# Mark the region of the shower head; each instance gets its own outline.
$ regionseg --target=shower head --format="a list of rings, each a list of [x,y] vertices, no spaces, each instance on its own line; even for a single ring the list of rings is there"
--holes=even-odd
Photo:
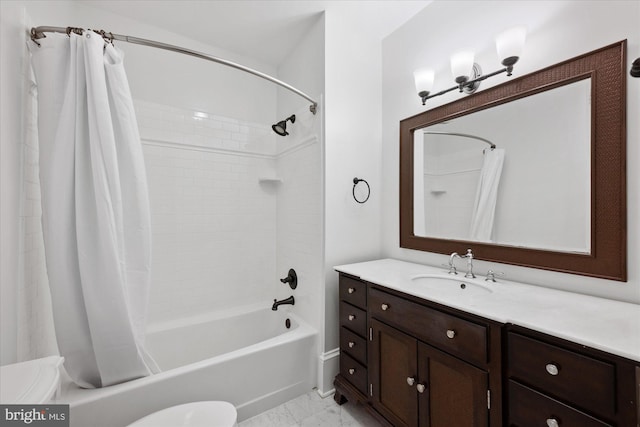
[[[283,136],[289,135],[289,134],[286,130],[286,123],[287,121],[291,121],[291,123],[295,123],[296,116],[292,115],[286,119],[279,122],[273,125],[272,124],[272,128],[278,135]]]

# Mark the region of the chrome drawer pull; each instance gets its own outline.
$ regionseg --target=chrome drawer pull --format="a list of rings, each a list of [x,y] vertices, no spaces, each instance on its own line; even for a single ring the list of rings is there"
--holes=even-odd
[[[381,308],[384,312],[385,311],[389,309],[389,305],[385,303],[384,302],[381,306]]]
[[[449,339],[453,339],[456,335],[456,334],[455,330],[448,329],[450,330],[447,330],[446,334]]]
[[[348,319],[349,321],[353,321],[355,319],[355,315],[350,314],[348,317]]]
[[[353,342],[349,342],[348,344],[349,348],[353,348],[355,345],[355,343]]]
[[[348,371],[350,375],[353,375],[355,373],[355,369],[354,368],[350,368]]]
[[[350,287],[349,289],[348,287],[348,292],[349,294],[353,294],[355,291],[355,289]]]
[[[550,418],[546,420],[546,423],[548,427],[559,427],[560,425],[560,424],[557,420],[553,418]]]
[[[424,393],[425,389],[426,391],[426,387],[425,385],[420,383],[415,387],[417,387],[417,391],[420,393]]]
[[[408,377],[406,381],[409,386],[413,386],[415,383],[415,378],[411,377]]]
[[[554,364],[547,364],[546,366],[546,370],[550,375],[555,376],[559,374],[559,368]]]

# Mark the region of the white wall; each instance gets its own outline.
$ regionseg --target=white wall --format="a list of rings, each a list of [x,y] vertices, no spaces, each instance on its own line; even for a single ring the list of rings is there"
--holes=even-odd
[[[368,25],[358,20],[358,9],[346,4],[343,8],[329,8],[326,12],[327,32],[325,73],[326,77],[325,184],[325,339],[324,346],[326,350],[338,347],[338,277],[332,266],[380,257],[380,233],[380,123],[381,107],[378,89],[381,83],[381,68],[380,41],[372,38],[358,27]],[[371,186],[371,197],[366,204],[357,204],[352,197],[353,177],[365,178]]]
[[[522,75],[624,39],[628,39],[627,70],[640,51],[640,4],[636,1],[593,1],[585,2],[563,1],[509,1],[455,2],[435,1],[383,41],[383,112],[382,147],[383,197],[382,210],[383,256],[438,266],[447,259],[444,255],[416,251],[399,248],[398,177],[398,145],[399,121],[430,108],[460,98],[457,92],[429,100],[426,107],[422,106],[414,88],[412,73],[417,68],[431,66],[436,68],[435,90],[451,86],[452,78],[448,69],[450,54],[463,47],[468,47],[477,51],[477,60],[486,72],[499,68],[493,41],[497,33],[516,24],[524,24],[529,28],[524,55],[515,68],[515,75]],[[618,282],[506,265],[494,265],[478,260],[476,271],[500,270],[513,280],[627,301],[640,302],[640,213],[640,123],[633,118],[640,117],[640,80],[627,75],[627,134],[628,284]],[[503,75],[483,82],[481,89],[503,82],[507,77]]]
[[[384,189],[381,173],[381,136],[382,101],[380,88],[382,84],[382,39],[417,11],[423,8],[429,1],[400,2],[356,1],[352,2],[328,2],[325,14],[326,30],[325,53],[325,104],[324,201],[325,255],[324,342],[323,355],[325,367],[319,388],[327,392],[338,369],[337,361],[339,342],[338,305],[338,274],[334,271],[333,266],[379,258],[381,254],[381,206],[384,201]],[[367,180],[371,188],[370,199],[364,204],[359,204],[352,198],[353,177]]]

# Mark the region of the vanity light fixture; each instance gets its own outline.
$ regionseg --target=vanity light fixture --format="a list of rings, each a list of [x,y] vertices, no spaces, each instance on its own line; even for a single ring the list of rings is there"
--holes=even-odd
[[[526,31],[525,27],[514,27],[496,36],[496,48],[503,68],[497,71],[483,75],[480,66],[474,62],[474,53],[469,51],[459,52],[451,56],[451,67],[456,85],[431,95],[434,79],[434,71],[429,69],[421,69],[414,72],[415,85],[424,106],[426,100],[449,92],[457,89],[468,94],[474,93],[482,81],[499,74],[506,72],[511,77],[514,64],[519,60],[525,43]]]

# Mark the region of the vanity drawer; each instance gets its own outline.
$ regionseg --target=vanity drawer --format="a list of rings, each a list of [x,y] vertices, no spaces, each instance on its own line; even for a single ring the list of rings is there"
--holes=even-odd
[[[413,335],[417,338],[450,353],[455,354],[472,363],[484,366],[487,362],[487,327],[439,311],[372,288],[369,289],[369,304],[371,316],[388,324],[399,328]]]
[[[353,305],[366,310],[367,295],[366,294],[366,284],[363,282],[347,276],[341,275],[339,279],[339,299],[346,301]]]
[[[341,352],[340,359],[340,374],[365,395],[367,394],[367,368],[348,355]]]
[[[363,338],[343,327],[342,326],[340,333],[340,346],[341,352],[345,352],[361,363],[366,365],[367,359],[367,342],[365,338]]]
[[[541,341],[511,332],[508,336],[508,374],[510,378],[514,378],[557,398],[604,416],[611,417],[615,415],[616,390],[615,369],[614,365]]]
[[[586,414],[572,408],[520,384],[510,380],[508,385],[509,391],[508,424],[511,427],[536,427],[541,426],[574,427],[611,427],[611,425],[598,420]]]
[[[340,326],[346,327],[348,329],[363,337],[366,335],[366,311],[362,310],[343,301],[340,301]]]

